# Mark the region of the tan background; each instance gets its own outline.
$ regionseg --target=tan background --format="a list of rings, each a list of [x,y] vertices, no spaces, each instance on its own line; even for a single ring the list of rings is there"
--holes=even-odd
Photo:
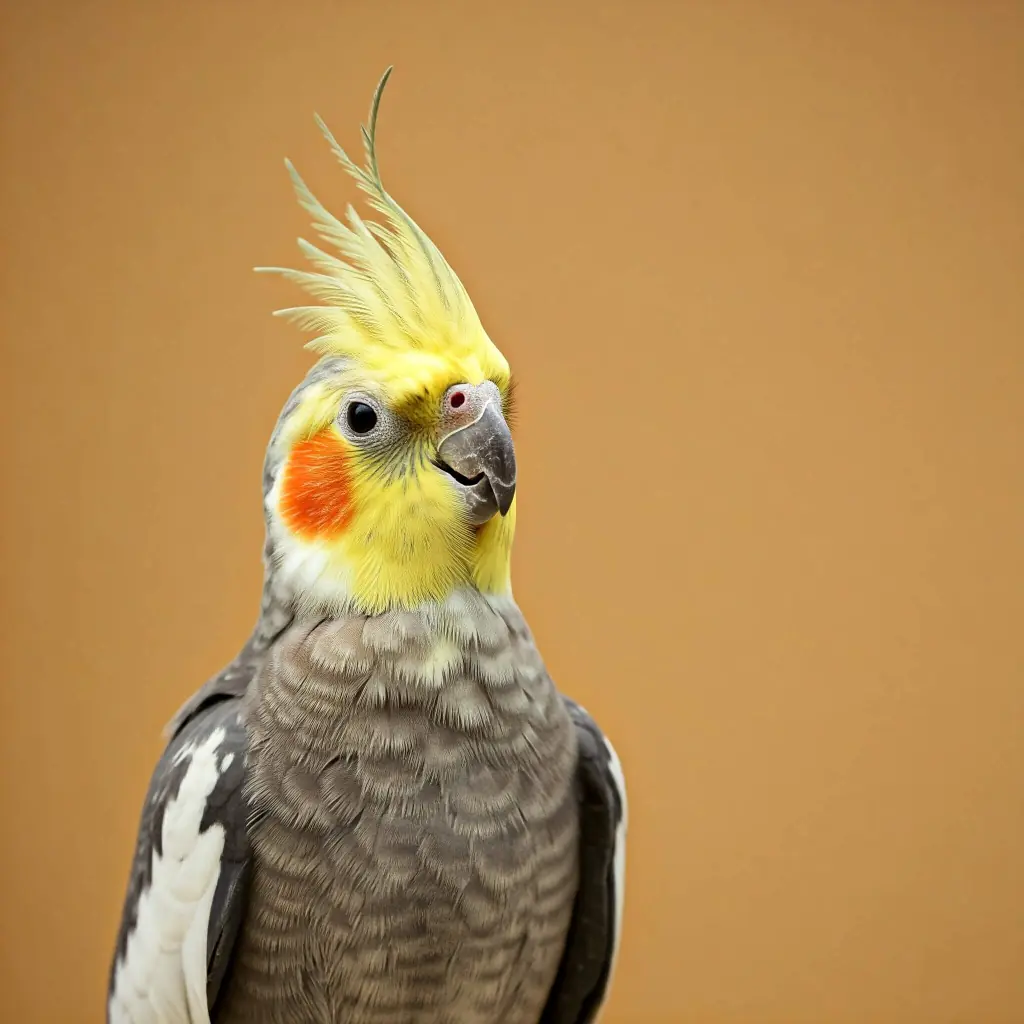
[[[293,238],[307,230],[281,164],[288,154],[335,208],[354,196],[311,123],[318,110],[350,147],[382,68],[397,65],[383,109],[381,150],[385,179],[456,265],[520,378],[521,525],[516,554],[516,591],[560,685],[586,703],[618,741],[632,786],[632,839],[626,941],[607,1024],[920,1024],[1024,1022],[1024,34],[1022,3],[628,2],[620,3],[36,2],[3,4],[3,399],[2,1020],[97,1023],[140,803],[165,720],[188,693],[235,652],[254,618],[259,582],[261,453],[281,403],[308,363],[298,334],[268,314],[297,295],[250,266],[299,260]]]

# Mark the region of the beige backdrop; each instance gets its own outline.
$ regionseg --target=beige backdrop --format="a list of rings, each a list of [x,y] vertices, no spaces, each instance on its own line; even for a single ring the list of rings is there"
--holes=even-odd
[[[7,2],[3,4],[3,425],[2,1020],[98,1024],[137,816],[164,722],[190,691],[234,654],[254,618],[260,580],[262,450],[280,405],[308,362],[299,334],[269,315],[298,294],[249,268],[300,260],[293,239],[308,230],[281,164],[287,154],[336,208],[355,197],[311,121],[318,110],[352,148],[378,74],[395,63],[380,129],[384,177],[458,268],[521,381],[521,493],[515,588],[556,678],[606,725],[621,748],[632,790],[632,839],[625,944],[607,1024],[1018,1024],[1024,1020],[1024,464],[1024,4],[1009,2],[534,2]]]

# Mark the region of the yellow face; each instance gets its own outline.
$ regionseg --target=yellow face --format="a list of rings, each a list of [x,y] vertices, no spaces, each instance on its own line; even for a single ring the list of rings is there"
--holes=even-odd
[[[280,573],[302,602],[327,609],[354,607],[369,613],[442,599],[459,586],[472,586],[489,595],[510,591],[510,556],[515,523],[515,460],[508,423],[513,387],[505,360],[494,350],[496,358],[442,359],[422,355],[397,362],[385,378],[349,361],[328,358],[316,367],[312,382],[299,390],[297,404],[285,414],[273,441],[272,462],[278,467],[266,503]]]
[[[281,311],[318,335],[308,346],[325,357],[289,403],[273,439],[267,465],[273,468],[267,511],[279,577],[289,584],[297,600],[323,608],[355,607],[372,613],[442,599],[459,586],[473,586],[487,594],[506,594],[515,517],[515,455],[507,423],[513,391],[508,364],[484,330],[463,285],[434,244],[382,186],[375,149],[376,121],[386,73],[373,96],[368,127],[363,130],[366,165],[358,168],[320,122],[334,154],[383,217],[384,223],[365,223],[350,206],[346,223],[331,215],[288,164],[300,203],[313,217],[318,234],[339,256],[300,240],[314,271],[278,270],[321,302]]]

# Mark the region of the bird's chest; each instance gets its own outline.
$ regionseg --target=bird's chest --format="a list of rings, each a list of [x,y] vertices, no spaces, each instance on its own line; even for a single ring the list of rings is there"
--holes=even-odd
[[[375,707],[351,703],[333,724],[330,745],[308,742],[312,722],[292,714],[290,732],[254,730],[248,786],[254,817],[252,834],[254,873],[238,956],[218,1024],[293,1020],[296,1005],[310,1024],[377,1022],[381,1024],[485,1024],[536,1024],[561,955],[577,883],[577,807],[573,784],[575,733],[547,677],[532,689],[520,687],[515,714],[492,713],[469,728],[437,708],[391,703]],[[463,695],[463,714],[471,715],[471,698]]]
[[[254,835],[255,871],[242,954],[252,968],[248,987],[264,1006],[289,1004],[298,996],[313,1022],[395,1021],[404,1024],[481,1021],[535,1024],[560,957],[577,882],[576,804],[568,781],[543,793],[513,772],[490,773],[474,799],[470,793],[486,772],[479,767],[458,784],[425,788],[398,803],[369,793],[353,819],[300,823],[294,813],[265,819]],[[341,784],[342,766],[334,765],[328,789]],[[265,1019],[248,1011],[246,1021]]]

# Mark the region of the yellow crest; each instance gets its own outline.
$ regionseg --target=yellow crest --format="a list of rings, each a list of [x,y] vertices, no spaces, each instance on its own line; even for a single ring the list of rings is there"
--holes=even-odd
[[[317,272],[277,268],[256,268],[280,274],[297,283],[325,304],[278,310],[276,315],[287,316],[318,335],[306,346],[322,355],[340,356],[356,363],[361,373],[382,385],[398,407],[418,399],[435,400],[453,382],[479,383],[492,378],[503,391],[509,382],[509,365],[485,332],[465,288],[434,243],[382,186],[376,152],[376,127],[381,95],[392,70],[388,68],[374,92],[367,126],[361,128],[366,164],[361,169],[352,162],[320,117],[315,118],[336,157],[368,197],[369,206],[383,216],[386,223],[365,222],[350,204],[347,209],[347,224],[335,217],[317,200],[290,162],[286,161],[300,203],[313,217],[318,236],[341,252],[341,259],[300,238],[299,246]]]

